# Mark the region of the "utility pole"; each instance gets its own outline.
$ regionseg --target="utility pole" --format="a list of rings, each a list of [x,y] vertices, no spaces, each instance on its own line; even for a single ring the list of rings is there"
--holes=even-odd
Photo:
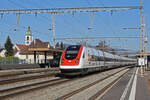
[[[91,32],[89,31],[93,29],[93,22],[94,16],[94,12],[90,12],[90,26],[88,27],[88,31],[86,32],[86,36],[87,40],[84,42],[86,42],[86,46],[88,46],[88,33]]]
[[[146,60],[147,62],[147,57],[146,52],[147,54],[146,50],[147,46],[146,42],[147,42],[146,38],[145,27],[145,23],[144,8],[144,0],[140,0],[140,7],[141,5],[140,12],[140,38],[141,36],[140,41],[140,48],[141,54],[140,58],[143,59],[143,64],[141,64],[141,75],[143,75],[146,67],[147,67],[147,63]]]
[[[18,14],[16,14],[17,20],[17,28],[19,32],[20,30],[20,15]]]
[[[51,13],[52,26],[51,31],[52,29],[52,38],[53,46],[55,49],[55,18],[54,13]]]

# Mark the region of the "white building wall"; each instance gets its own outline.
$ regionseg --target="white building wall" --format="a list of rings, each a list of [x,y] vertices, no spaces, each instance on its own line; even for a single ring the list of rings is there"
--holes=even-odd
[[[1,58],[2,57],[5,57],[5,54],[6,50],[2,50],[0,53]]]
[[[34,55],[20,55],[20,59],[23,60],[25,60],[26,63],[34,63]],[[45,59],[45,56],[43,55],[36,55],[36,63],[44,63]],[[53,59],[53,56],[47,56],[47,59]]]

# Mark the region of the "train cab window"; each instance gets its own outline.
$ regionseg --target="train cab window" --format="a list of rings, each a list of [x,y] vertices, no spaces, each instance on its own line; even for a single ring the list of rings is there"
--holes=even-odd
[[[85,58],[85,53],[83,53],[83,58]]]
[[[76,58],[78,54],[79,50],[81,46],[79,45],[73,45],[71,46],[70,46],[66,49],[65,58],[69,60],[72,60]]]

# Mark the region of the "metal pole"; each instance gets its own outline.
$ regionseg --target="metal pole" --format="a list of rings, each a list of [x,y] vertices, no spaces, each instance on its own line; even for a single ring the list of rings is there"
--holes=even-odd
[[[16,14],[17,18],[17,27],[19,32],[20,28],[20,24],[19,26],[20,19],[20,15],[18,14]]]
[[[94,19],[94,12],[90,12],[90,27],[87,29],[89,30],[93,29],[94,21],[93,23]]]
[[[52,39],[54,49],[55,47],[55,18],[54,13],[51,14],[52,22],[52,29],[51,27],[52,31]]]
[[[140,58],[145,60],[142,62],[144,63],[143,66],[141,64],[141,74],[143,75],[145,70],[144,70],[146,66],[146,61],[145,61],[147,57],[146,56],[146,42],[145,44],[146,39],[145,36],[146,38],[145,31],[145,27],[144,14],[144,0],[140,0],[140,7],[141,5],[140,14],[140,22],[141,26],[140,30],[141,28],[140,35],[141,39],[140,40],[140,44],[141,54]]]
[[[87,47],[88,45],[88,32],[92,29],[93,29],[94,22],[93,24],[94,16],[94,12],[90,12],[90,27],[88,27],[88,31],[86,35],[87,35],[86,38],[87,36],[86,45]]]

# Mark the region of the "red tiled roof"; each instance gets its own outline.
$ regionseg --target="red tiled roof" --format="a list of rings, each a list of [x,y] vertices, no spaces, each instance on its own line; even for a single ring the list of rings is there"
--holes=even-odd
[[[36,39],[32,41],[30,45],[25,48],[21,53],[22,54],[33,54],[34,52],[33,51],[29,51],[30,48],[49,48],[47,49],[51,48],[48,46],[50,46],[49,42],[43,42],[39,39]],[[40,52],[40,54],[44,54],[44,52]],[[51,53],[50,54],[51,56]]]
[[[33,40],[29,46],[27,46],[25,45],[23,50],[21,50],[21,54],[33,54],[35,53],[31,50],[29,49],[39,49],[44,51],[42,53],[42,51],[38,51],[37,54],[44,54],[44,52],[45,49],[48,50],[48,55],[52,55],[53,52],[62,52],[62,50],[58,50],[54,49],[50,46],[49,42],[44,42],[39,39],[34,39],[36,40]],[[23,49],[23,46],[22,47]]]
[[[28,47],[27,45],[21,44],[16,44],[17,46],[20,50],[21,51],[22,51]]]
[[[39,39],[35,39],[34,42],[33,40],[29,46],[29,48],[50,48],[48,47],[49,43],[50,42],[43,42]]]

